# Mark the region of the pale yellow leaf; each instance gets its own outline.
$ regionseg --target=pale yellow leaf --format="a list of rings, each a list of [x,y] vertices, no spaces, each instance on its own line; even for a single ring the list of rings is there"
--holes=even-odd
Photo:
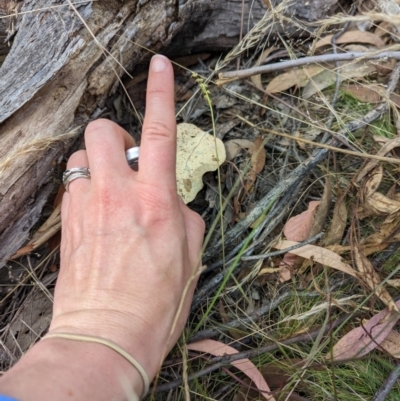
[[[191,124],[183,123],[178,125],[177,130],[177,158],[176,169],[178,193],[182,198],[185,203],[191,202],[203,186],[202,176],[207,172],[216,170],[226,159],[226,155],[225,148],[221,140],[203,131],[199,128]]]

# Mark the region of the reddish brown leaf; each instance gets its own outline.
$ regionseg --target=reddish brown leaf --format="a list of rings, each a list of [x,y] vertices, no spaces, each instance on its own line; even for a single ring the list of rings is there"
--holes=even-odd
[[[382,311],[371,318],[367,323],[352,330],[339,340],[334,346],[332,350],[332,355],[328,354],[325,358],[338,361],[356,358],[360,358],[379,346],[388,335],[396,324],[400,317],[399,313],[395,311],[390,312],[387,308]],[[398,301],[396,306],[400,307],[400,301]]]
[[[268,395],[271,391],[263,376],[252,362],[247,359],[242,359],[231,363],[231,364],[248,376],[252,380],[254,384],[261,392],[260,394],[267,400],[272,401],[276,401],[272,395]],[[228,354],[228,355],[238,353],[237,350],[227,345],[214,340],[206,339],[187,345],[188,350],[191,350],[208,353],[215,356],[222,356]]]

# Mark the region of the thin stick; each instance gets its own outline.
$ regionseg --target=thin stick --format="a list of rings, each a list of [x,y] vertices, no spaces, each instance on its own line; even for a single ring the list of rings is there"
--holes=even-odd
[[[266,254],[251,256],[245,256],[241,258],[244,261],[250,261],[254,260],[267,259],[272,257],[281,255],[304,246],[312,243],[316,241],[322,237],[322,236],[326,233],[322,232],[308,239],[307,240],[282,250],[277,251]]]
[[[400,375],[400,362],[397,362],[396,366],[385,381],[381,387],[375,395],[372,401],[382,401],[386,400],[386,399],[393,387],[396,383]]]
[[[400,51],[395,51],[391,52],[385,51],[380,53],[358,52],[352,52],[340,54],[327,54],[315,56],[305,57],[293,60],[284,61],[267,65],[236,71],[228,72],[219,74],[219,79],[215,82],[219,86],[232,81],[248,78],[255,75],[297,67],[312,64],[345,61],[359,59],[371,59],[392,58],[400,61]]]

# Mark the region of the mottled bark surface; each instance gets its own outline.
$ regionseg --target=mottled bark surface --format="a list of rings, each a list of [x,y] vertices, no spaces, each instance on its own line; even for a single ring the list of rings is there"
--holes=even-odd
[[[42,188],[49,182],[53,169],[70,147],[73,135],[65,136],[70,132],[82,133],[82,127],[103,109],[107,98],[118,87],[118,76],[124,76],[123,67],[129,71],[150,58],[150,53],[135,43],[155,51],[177,56],[192,52],[228,50],[238,42],[242,16],[242,0],[124,0],[112,0],[83,3],[75,7],[80,16],[68,6],[67,0],[25,0],[17,18],[12,46],[0,70],[0,267],[24,242],[30,229],[37,220],[43,198]],[[267,10],[265,0],[245,1],[244,34],[261,19]],[[0,40],[8,26],[10,20],[0,20]],[[9,1],[0,0],[0,12],[6,12],[4,7]],[[300,13],[301,7],[292,11]]]

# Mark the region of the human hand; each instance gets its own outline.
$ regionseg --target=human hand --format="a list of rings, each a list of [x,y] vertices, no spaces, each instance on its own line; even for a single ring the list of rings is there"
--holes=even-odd
[[[77,179],[70,183],[69,192],[64,195],[62,209],[61,267],[55,292],[53,317],[49,333],[65,332],[103,337],[121,346],[143,366],[151,379],[157,373],[161,360],[177,341],[186,321],[196,281],[204,232],[204,223],[200,216],[189,209],[177,195],[175,174],[176,152],[176,133],[173,72],[170,62],[162,56],[156,56],[151,63],[147,94],[147,107],[143,130],[138,172],[132,171],[125,160],[125,150],[133,145],[132,138],[121,128],[108,120],[100,120],[90,123],[85,132],[86,151],[75,152],[68,161],[68,169],[75,167],[90,167],[92,179]],[[189,289],[184,299],[177,324],[173,326],[185,287],[189,284]]]

